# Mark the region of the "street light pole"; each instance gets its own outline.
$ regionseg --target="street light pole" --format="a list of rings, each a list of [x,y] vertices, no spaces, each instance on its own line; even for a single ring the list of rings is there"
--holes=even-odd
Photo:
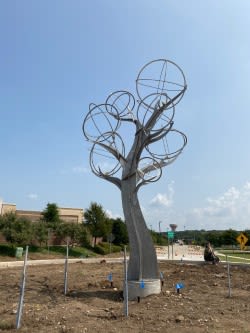
[[[48,238],[47,243],[48,249],[48,253],[49,255],[50,247],[50,231],[51,231],[49,227],[48,229]]]
[[[159,221],[159,233],[161,236],[161,229],[160,224],[161,226],[162,221]]]
[[[159,238],[158,238],[159,240],[159,244],[162,245],[161,232],[161,226],[160,226],[162,222],[163,221],[159,221],[158,225],[159,223]]]
[[[169,247],[169,234],[168,237],[168,260],[170,258]],[[168,235],[169,228],[168,226],[167,229],[167,233]]]

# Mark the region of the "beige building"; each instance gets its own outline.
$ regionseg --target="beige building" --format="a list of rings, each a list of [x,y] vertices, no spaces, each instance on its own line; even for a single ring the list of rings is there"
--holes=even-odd
[[[0,215],[11,212],[15,212],[16,213],[18,217],[23,217],[28,219],[32,221],[33,222],[37,222],[41,219],[42,215],[42,212],[40,211],[17,210],[15,204],[11,204],[5,203],[2,202],[0,206]],[[71,223],[82,223],[83,221],[83,209],[79,208],[58,208],[60,217],[63,221]]]

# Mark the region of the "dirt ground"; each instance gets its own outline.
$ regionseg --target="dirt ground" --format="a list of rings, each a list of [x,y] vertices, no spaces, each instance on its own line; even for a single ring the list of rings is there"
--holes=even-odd
[[[250,332],[250,266],[230,265],[231,288],[231,297],[229,295],[227,265],[223,264],[213,265],[195,262],[191,264],[187,263],[160,262],[159,265],[164,277],[163,289],[161,294],[147,297],[139,301],[128,301],[129,317],[124,316],[124,305],[122,297],[123,274],[123,264],[112,264],[100,261],[94,264],[79,263],[69,264],[68,279],[68,295],[64,296],[64,266],[60,265],[28,266],[22,319],[19,332],[38,333],[69,333],[128,332],[132,333],[143,332],[176,332],[181,333],[212,332],[216,333],[225,332],[238,332],[245,333]],[[0,269],[0,332],[16,332],[15,328],[22,273],[22,267]],[[176,283],[182,283],[185,287],[177,294]],[[107,278],[111,271],[113,278],[113,288]]]

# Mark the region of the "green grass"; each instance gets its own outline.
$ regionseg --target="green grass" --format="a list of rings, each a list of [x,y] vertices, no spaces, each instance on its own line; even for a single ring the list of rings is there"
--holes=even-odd
[[[95,248],[94,248],[96,253],[103,255],[109,254],[111,249],[112,254],[113,253],[116,253],[121,251],[123,247],[112,244],[110,248],[110,244],[105,242],[102,242],[95,246]]]
[[[239,251],[221,250],[223,251],[219,251],[218,255],[220,259],[220,260],[225,261],[228,259],[229,262],[234,262],[249,263],[250,265],[250,254],[249,252]],[[223,256],[219,254],[224,254],[224,256]]]
[[[59,255],[66,256],[66,246],[51,246],[47,247],[29,246],[29,254],[36,254],[40,257],[44,255],[44,257],[48,258],[51,256],[55,256]],[[89,249],[81,247],[69,247],[69,257],[82,258],[87,257],[91,257],[97,255],[90,249]],[[16,251],[16,247],[11,245],[5,244],[0,245],[0,258],[1,256],[8,257],[15,257]],[[23,247],[24,251],[25,253],[25,247]]]
[[[0,320],[0,330],[7,330],[14,329],[15,327],[14,323],[11,321]]]
[[[95,256],[95,253],[92,251],[88,249],[81,247],[69,247],[69,256],[71,257],[75,257],[79,258],[79,257],[83,258],[84,257]],[[52,254],[59,254],[66,255],[66,246],[50,246],[49,249],[49,253]],[[44,249],[48,254],[48,248]]]

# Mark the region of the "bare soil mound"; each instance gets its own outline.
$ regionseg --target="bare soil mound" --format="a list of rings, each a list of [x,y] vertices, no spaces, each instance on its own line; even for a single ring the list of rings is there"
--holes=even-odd
[[[227,266],[222,263],[215,265],[196,263],[191,264],[185,263],[160,262],[160,268],[164,276],[164,283],[162,293],[136,301],[129,301],[129,317],[124,317],[124,305],[122,296],[123,274],[123,265],[101,262],[93,264],[78,263],[69,265],[68,278],[68,295],[64,296],[64,267],[60,265],[32,266],[27,267],[27,276],[22,319],[19,332],[46,333],[121,332],[176,332],[180,333],[213,332],[238,332],[245,333],[250,332],[250,266],[231,265],[230,269],[231,287],[231,297],[229,297]],[[0,332],[16,332],[15,326],[19,296],[22,267],[15,268],[0,269]],[[184,287],[178,294],[176,288],[177,283],[182,283]],[[111,271],[113,276],[113,288],[108,280]]]

